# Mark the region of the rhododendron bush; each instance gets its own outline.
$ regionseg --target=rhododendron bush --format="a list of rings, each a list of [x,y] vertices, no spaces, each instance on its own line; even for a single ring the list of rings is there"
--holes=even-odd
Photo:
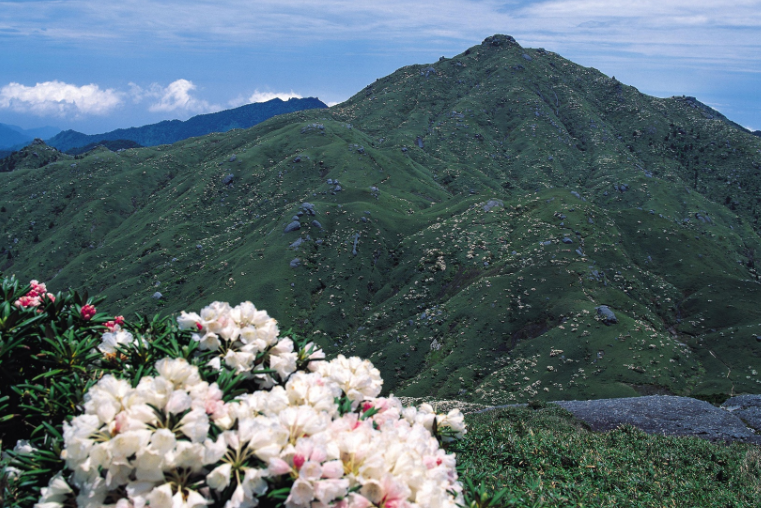
[[[29,464],[47,458],[48,473],[33,505],[45,508],[65,506],[135,508],[223,506],[227,507],[282,506],[290,508],[349,507],[454,507],[464,503],[453,456],[444,449],[448,441],[462,437],[464,430],[463,415],[457,410],[438,416],[431,406],[405,407],[394,396],[380,397],[383,379],[369,361],[341,356],[329,360],[316,345],[299,338],[281,336],[276,321],[247,301],[234,307],[217,301],[195,313],[183,313],[173,322],[140,318],[136,325],[119,318],[98,317],[93,303],[79,302],[79,319],[91,328],[93,320],[99,323],[97,340],[88,340],[91,370],[89,381],[79,384],[81,399],[56,429],[55,422],[43,426],[48,437],[20,441],[6,456],[10,480],[28,475]]]

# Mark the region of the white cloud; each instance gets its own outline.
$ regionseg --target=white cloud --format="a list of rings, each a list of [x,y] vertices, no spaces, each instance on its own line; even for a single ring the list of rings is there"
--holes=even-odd
[[[229,101],[228,105],[234,108],[253,103],[266,102],[273,99],[278,98],[284,101],[286,101],[292,98],[302,98],[303,96],[291,90],[290,92],[271,92],[267,91],[263,92],[257,89],[248,97],[241,95]]]
[[[178,79],[164,88],[157,84],[153,84],[149,89],[145,90],[136,85],[131,83],[131,93],[135,101],[139,102],[146,98],[159,99],[153,103],[147,108],[152,112],[181,112],[198,114],[219,111],[221,108],[206,101],[197,98],[191,95],[191,92],[197,88],[191,81],[184,79]]]
[[[80,117],[87,115],[104,115],[109,113],[121,104],[123,99],[123,94],[113,89],[102,90],[98,85],[93,84],[78,86],[58,81],[50,81],[28,86],[13,82],[0,88],[0,109],[10,109],[16,112],[25,113],[30,113],[41,116],[47,115]]]
[[[298,94],[293,92],[293,90],[287,93],[279,92],[260,92],[259,90],[255,90],[253,94],[248,98],[248,103],[266,102],[273,99],[278,98],[284,101],[286,101],[292,98],[302,98],[302,96]]]

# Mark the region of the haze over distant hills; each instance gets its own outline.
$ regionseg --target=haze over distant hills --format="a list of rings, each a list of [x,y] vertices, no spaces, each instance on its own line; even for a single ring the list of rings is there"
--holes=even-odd
[[[36,138],[45,139],[52,137],[62,130],[54,127],[46,127],[30,129],[24,129],[18,126],[0,123],[0,150],[8,150],[13,148],[22,146],[27,144]]]
[[[127,140],[135,142],[142,146],[153,146],[173,143],[187,138],[200,136],[215,132],[226,132],[230,130],[248,128],[276,115],[307,109],[327,108],[323,102],[316,98],[292,98],[286,101],[276,98],[266,102],[249,104],[233,109],[195,116],[185,121],[169,120],[149,125],[116,130],[101,134],[88,135],[71,130],[61,132],[46,141],[48,145],[63,151],[95,144],[101,141]]]
[[[372,83],[339,106],[280,115],[249,129],[192,138],[173,145],[113,152],[101,147],[77,159],[40,144],[19,153],[13,171],[0,174],[0,220],[3,224],[0,270],[44,281],[55,291],[74,286],[107,296],[107,313],[196,311],[213,300],[252,301],[278,319],[281,328],[309,336],[329,352],[370,358],[383,374],[386,392],[496,403],[631,396],[648,392],[706,396],[761,392],[761,287],[758,260],[761,255],[761,140],[693,97],[654,98],[592,68],[585,68],[549,51],[521,47],[511,36],[496,35],[456,56],[430,64],[406,66]]]

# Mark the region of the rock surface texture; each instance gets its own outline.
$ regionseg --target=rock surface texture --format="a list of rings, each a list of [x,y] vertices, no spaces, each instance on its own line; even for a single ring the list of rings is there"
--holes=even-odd
[[[755,432],[761,429],[761,420],[758,413],[761,408],[761,396],[748,396],[736,397],[730,401],[743,400],[729,407],[742,407],[746,409],[727,410],[727,404],[720,408],[703,401],[687,397],[653,395],[643,397],[581,401],[560,401],[554,403],[573,413],[575,417],[587,423],[594,431],[605,431],[614,429],[623,424],[629,424],[651,434],[657,434],[683,436],[694,436],[714,441],[738,441],[761,444],[761,436]],[[750,421],[744,422],[740,416],[743,411],[756,411],[755,423],[757,427],[749,427]]]
[[[761,445],[761,395],[742,395],[729,399],[720,407],[716,407],[707,402],[687,397],[655,395],[649,396],[581,401],[560,401],[552,402],[573,414],[578,419],[588,424],[591,430],[605,432],[623,425],[632,425],[647,433],[674,436],[692,436],[714,441],[732,442],[737,441]],[[526,405],[517,404],[489,407],[453,401],[433,401],[421,399],[408,399],[410,403],[428,402],[444,409],[459,408],[465,413],[480,413],[502,408]]]

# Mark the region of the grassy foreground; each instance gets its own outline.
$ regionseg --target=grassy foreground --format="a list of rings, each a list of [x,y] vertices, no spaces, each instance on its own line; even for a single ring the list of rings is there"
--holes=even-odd
[[[553,405],[541,409],[511,408],[466,416],[468,435],[452,447],[457,454],[463,480],[472,482],[488,492],[504,490],[504,495],[495,503],[481,506],[565,507],[756,507],[761,499],[761,450],[753,445],[736,443],[728,445],[711,443],[698,438],[649,435],[629,425],[607,433],[591,432],[568,412]]]

